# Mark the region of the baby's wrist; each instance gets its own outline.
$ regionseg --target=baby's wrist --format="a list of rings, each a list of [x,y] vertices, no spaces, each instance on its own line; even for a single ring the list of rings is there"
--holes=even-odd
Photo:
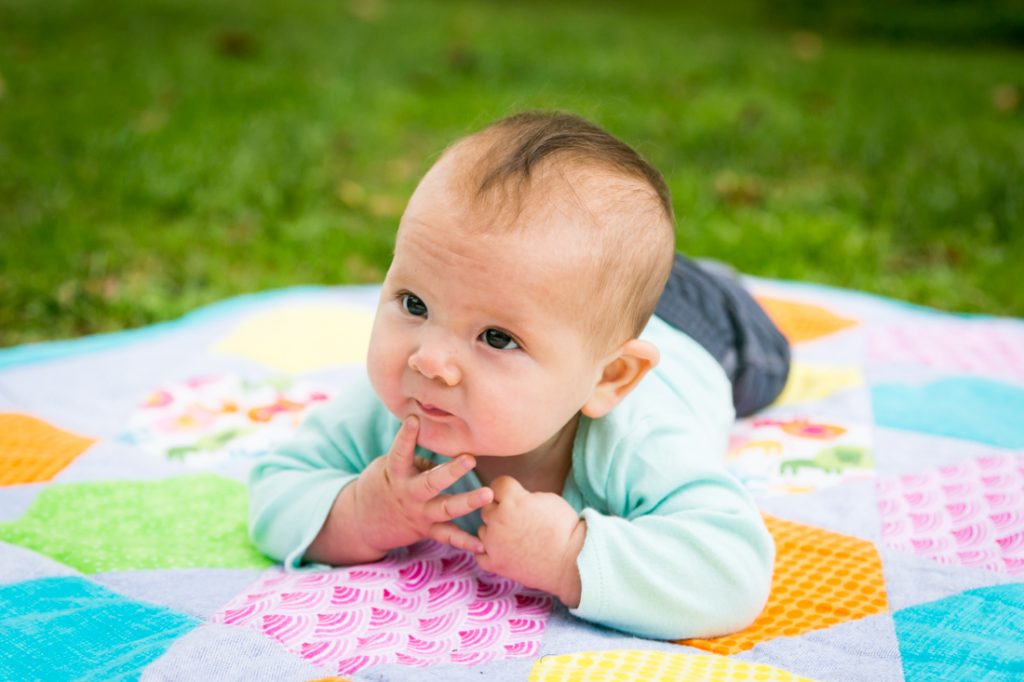
[[[562,563],[559,585],[556,595],[567,608],[577,608],[580,604],[582,593],[582,586],[577,561],[584,544],[586,535],[586,521],[580,517],[571,532]]]
[[[350,512],[347,516],[347,520],[357,531],[353,534],[358,538],[359,552],[363,555],[369,557],[383,558],[395,546],[400,546],[388,542],[394,538],[385,537],[393,531],[387,524],[381,525],[382,516],[388,516],[379,509],[374,509],[374,502],[380,500],[380,496],[372,485],[367,486],[367,482],[361,476],[352,483],[352,504]]]
[[[305,552],[305,560],[332,565],[349,565],[376,561],[386,556],[386,551],[378,550],[367,542],[356,509],[357,488],[359,483],[358,479],[343,487],[336,499],[319,532]]]

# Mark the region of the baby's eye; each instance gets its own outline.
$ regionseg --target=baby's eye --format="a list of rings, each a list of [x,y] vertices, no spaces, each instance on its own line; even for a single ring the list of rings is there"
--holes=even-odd
[[[519,348],[518,343],[508,334],[500,330],[491,328],[486,330],[482,333],[481,337],[490,347],[501,350],[513,350]]]
[[[427,308],[421,299],[413,294],[406,293],[401,296],[401,303],[404,310],[411,315],[418,316],[427,316]]]

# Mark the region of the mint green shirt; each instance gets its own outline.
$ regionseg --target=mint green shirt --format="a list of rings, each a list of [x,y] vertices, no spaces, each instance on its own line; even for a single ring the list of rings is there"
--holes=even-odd
[[[717,636],[747,627],[765,605],[771,580],[775,548],[754,503],[742,485],[725,471],[723,459],[733,414],[730,383],[718,363],[696,342],[655,317],[640,337],[653,342],[661,352],[660,364],[608,415],[596,421],[582,416],[573,444],[572,465],[562,495],[587,522],[586,540],[577,562],[582,584],[581,604],[571,611],[581,618],[645,637],[668,639]],[[292,439],[254,467],[251,477],[250,534],[259,549],[295,568],[322,526],[338,493],[374,459],[388,451],[400,426],[363,379],[309,416]],[[448,490],[455,493],[481,486],[472,471]],[[456,520],[472,533],[480,526],[478,513]],[[448,459],[420,449],[418,453],[439,462]]]

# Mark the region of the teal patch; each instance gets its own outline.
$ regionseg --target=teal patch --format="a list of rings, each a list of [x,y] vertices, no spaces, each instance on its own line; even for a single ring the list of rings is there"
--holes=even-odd
[[[893,615],[907,682],[942,680],[1024,680],[1024,584],[1019,583],[973,590],[937,601],[923,604],[898,611]]]
[[[129,600],[85,579],[74,577],[56,577],[0,586],[0,680],[137,680],[143,669],[163,654],[173,642],[198,625],[198,619],[165,608]]]
[[[873,387],[871,393],[876,425],[964,439],[1006,448],[1024,448],[1024,388],[1000,382],[971,377],[954,377],[919,386],[885,384]]]

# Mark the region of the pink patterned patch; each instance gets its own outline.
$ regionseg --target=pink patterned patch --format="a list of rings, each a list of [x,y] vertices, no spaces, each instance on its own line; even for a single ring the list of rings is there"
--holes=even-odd
[[[1024,325],[1012,320],[964,320],[871,326],[868,331],[868,348],[872,361],[920,365],[941,369],[945,372],[958,372],[1003,378],[1024,379]]]
[[[392,663],[419,667],[447,663],[474,665],[504,658],[534,658],[540,650],[540,640],[553,604],[553,597],[480,569],[471,554],[428,541],[397,551],[381,562],[320,572],[288,572],[272,569],[213,616],[212,622],[245,627],[262,632],[309,661],[342,674],[353,674],[364,667]]]
[[[878,503],[881,514],[883,540],[888,546],[926,556],[942,563],[957,564],[1017,575],[1024,574],[1024,456],[1007,454],[980,458],[918,474],[879,479],[877,483]]]

